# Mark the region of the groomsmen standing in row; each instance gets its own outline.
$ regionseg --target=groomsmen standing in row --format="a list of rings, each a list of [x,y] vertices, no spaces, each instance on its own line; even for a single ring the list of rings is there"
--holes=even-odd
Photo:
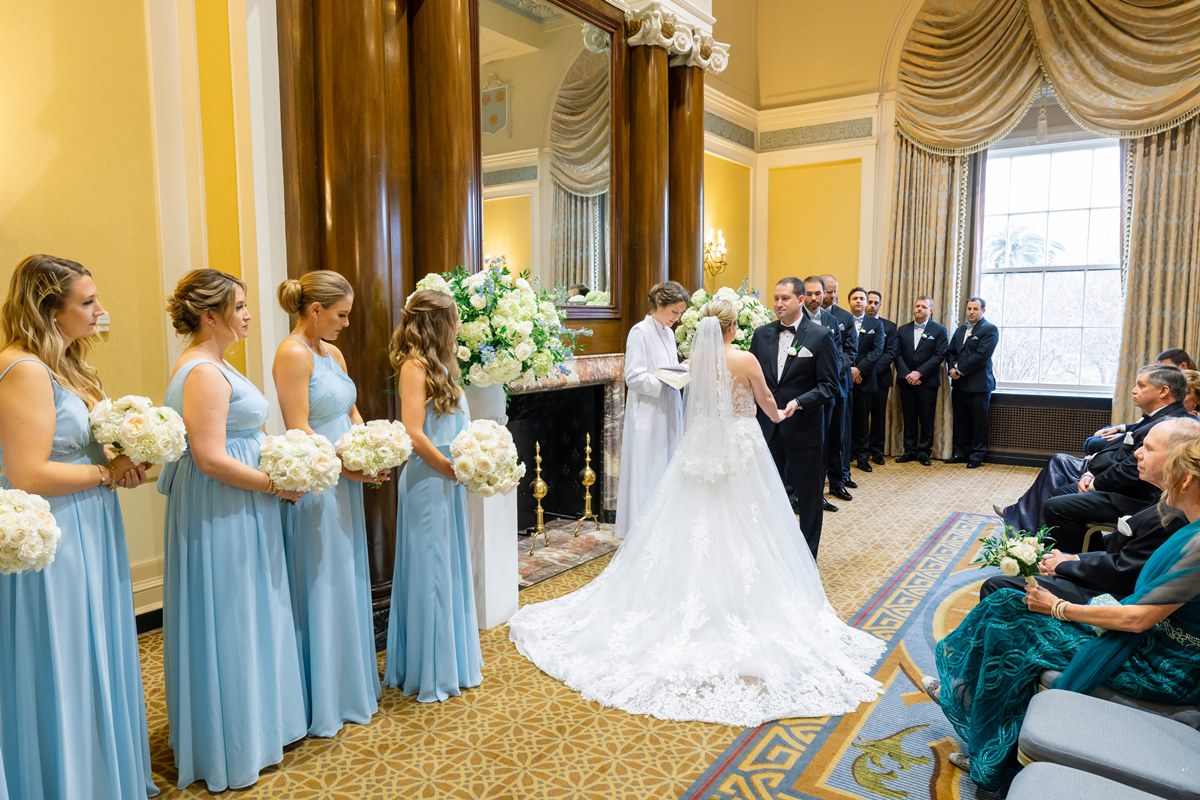
[[[827,433],[827,476],[830,495],[848,501],[852,498],[847,488],[858,488],[852,479],[849,466],[850,459],[852,370],[857,358],[859,344],[853,318],[849,312],[837,305],[839,284],[835,276],[823,273],[820,277],[823,290],[822,307],[836,320],[840,337],[841,351],[839,383],[840,394],[837,402],[831,410],[830,424]]]
[[[831,445],[829,439],[831,412],[830,407],[840,401],[842,365],[844,357],[842,331],[833,315],[822,307],[824,295],[824,286],[819,276],[810,276],[804,280],[803,315],[812,322],[827,329],[838,357],[838,383],[831,402],[823,408],[825,430],[823,438],[822,463],[827,463],[828,449]],[[822,509],[827,512],[836,512],[839,508],[822,497]],[[837,496],[843,499],[852,499],[844,487]]]
[[[869,448],[871,460],[877,465],[883,465],[886,442],[886,422],[889,394],[894,381],[893,367],[898,351],[897,324],[879,316],[883,297],[879,291],[868,291],[865,309],[867,316],[878,320],[882,327],[884,336],[884,351],[877,364],[877,392],[873,395],[869,413]]]
[[[941,374],[941,366],[949,349],[946,328],[931,320],[932,298],[928,296],[918,296],[913,304],[913,321],[898,328],[897,379],[901,400],[904,423],[903,443],[904,451],[896,462],[918,461],[923,467],[931,464],[934,419]]]
[[[849,294],[848,298],[852,322],[858,338],[858,348],[856,360],[851,370],[852,383],[851,406],[851,446],[849,451],[860,470],[867,472],[873,471],[869,461],[869,418],[872,405],[879,390],[878,381],[878,365],[883,357],[887,344],[882,322],[866,314],[867,292],[863,287],[855,287]]]
[[[995,388],[992,364],[992,357],[999,341],[999,332],[996,326],[984,319],[985,301],[979,297],[970,297],[966,307],[966,321],[959,326],[950,340],[947,361],[950,380],[953,417],[953,443],[952,456],[946,463],[965,463],[968,469],[980,467],[987,452],[988,418],[991,393]]]

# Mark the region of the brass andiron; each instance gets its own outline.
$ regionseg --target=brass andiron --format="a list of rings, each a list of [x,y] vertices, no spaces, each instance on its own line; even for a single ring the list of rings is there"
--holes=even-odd
[[[590,466],[590,456],[591,452],[590,439],[590,432],[586,436],[585,459],[585,467],[580,474],[580,480],[585,489],[585,506],[583,515],[578,521],[573,536],[578,536],[582,525],[585,521],[590,520],[595,522],[597,531],[600,527],[600,519],[592,510],[592,498],[590,492],[590,488],[596,481],[597,476]]]
[[[531,494],[536,500],[536,527],[532,534],[530,544],[530,554],[532,555],[536,547],[538,535],[542,536],[543,547],[549,547],[548,535],[544,523],[544,512],[540,501],[548,494],[548,484],[541,478],[541,466],[542,458],[540,454],[540,442],[535,442],[535,479],[531,485]]]

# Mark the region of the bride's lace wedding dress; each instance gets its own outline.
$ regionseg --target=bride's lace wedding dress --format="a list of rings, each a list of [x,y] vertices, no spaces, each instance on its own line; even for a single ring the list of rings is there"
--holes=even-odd
[[[866,673],[885,650],[883,641],[842,623],[829,603],[756,419],[750,384],[730,382],[717,320],[705,317],[701,323],[692,357],[684,438],[656,492],[604,572],[580,590],[553,600],[524,607],[509,622],[511,639],[523,655],[586,698],[633,713],[674,720],[698,720],[734,726],[753,726],[772,719],[842,714],[879,695],[880,685]]]

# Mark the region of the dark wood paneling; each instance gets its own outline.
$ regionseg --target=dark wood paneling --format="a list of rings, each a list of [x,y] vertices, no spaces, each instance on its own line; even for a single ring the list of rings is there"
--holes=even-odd
[[[671,66],[668,71],[669,99],[669,132],[668,275],[692,291],[703,287],[703,220],[702,211],[704,136],[703,118],[704,72],[699,66]]]
[[[667,216],[669,148],[668,135],[668,62],[666,49],[654,46],[635,46],[629,51],[630,128],[630,222],[628,234],[628,256],[624,277],[627,284],[627,326],[641,318],[640,312],[646,307],[648,290],[652,285],[667,279]]]
[[[622,319],[616,318],[604,319],[579,320],[569,319],[566,326],[573,329],[587,328],[593,332],[593,336],[585,336],[578,339],[581,354],[592,355],[624,352],[628,327]],[[640,321],[644,315],[638,315],[634,321]]]
[[[284,170],[285,224],[289,275],[294,277],[319,263],[320,229],[318,222],[321,206],[315,113],[313,18],[313,0],[278,0],[277,15],[281,106],[282,150]]]

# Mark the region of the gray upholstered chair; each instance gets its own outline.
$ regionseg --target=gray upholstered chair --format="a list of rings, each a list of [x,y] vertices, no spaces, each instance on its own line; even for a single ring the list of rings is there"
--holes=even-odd
[[[1048,690],[1032,697],[1020,734],[1018,756],[1022,763],[1048,762],[1100,776],[1168,800],[1200,800],[1200,732],[1173,720],[1087,695],[1059,690]],[[1059,797],[1055,791],[1049,791],[1046,796]]]
[[[1200,706],[1177,706],[1161,704],[1130,697],[1105,686],[1100,686],[1090,694],[1095,697],[1169,718],[1200,731]],[[1039,676],[1040,689],[1052,689],[1061,672],[1048,669]]]
[[[1045,762],[1036,762],[1027,766],[1016,776],[1006,796],[1007,800],[1092,800],[1161,800],[1160,795],[1154,795],[1102,777],[1059,765]]]

